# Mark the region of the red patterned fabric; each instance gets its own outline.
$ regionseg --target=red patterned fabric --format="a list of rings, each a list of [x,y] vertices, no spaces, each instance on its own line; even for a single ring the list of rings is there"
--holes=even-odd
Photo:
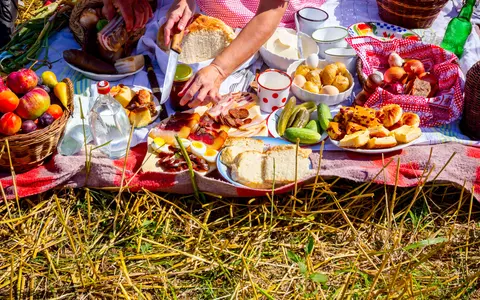
[[[456,56],[435,45],[425,44],[421,42],[409,40],[400,40],[396,39],[388,42],[383,42],[371,37],[358,37],[346,39],[348,42],[357,53],[363,64],[363,73],[369,75],[376,70],[386,70],[388,67],[388,57],[391,52],[397,52],[402,58],[412,58],[420,60],[424,65],[426,70],[434,74],[439,79],[439,92],[436,97],[431,98],[403,95],[395,95],[379,87],[371,96],[365,104],[365,106],[372,107],[381,107],[388,104],[399,104],[404,110],[414,112],[420,116],[421,122],[421,126],[428,127],[438,126],[450,123],[454,121],[460,117],[463,110],[463,95],[462,88],[463,82],[460,69],[456,62]]]
[[[464,184],[467,191],[474,189],[476,198],[480,200],[480,149],[453,143],[431,146],[412,146],[393,153],[370,155],[341,151],[325,151],[322,158],[320,175],[325,178],[336,176],[358,182],[374,181],[376,183],[394,185],[397,180],[399,186],[406,187],[414,186],[426,180],[430,181],[436,178],[437,182],[449,182],[461,188]],[[133,192],[143,189],[182,194],[193,194],[192,185],[188,172],[175,173],[147,172],[138,172],[146,153],[147,145],[143,143],[131,149],[124,173],[122,168],[126,162],[122,159],[114,161],[104,157],[99,151],[94,151],[91,163],[92,168],[87,182],[85,171],[85,156],[81,154],[73,156],[54,155],[45,165],[25,173],[16,175],[16,184],[13,184],[13,178],[8,174],[0,174],[0,182],[8,199],[15,198],[15,187],[19,197],[25,197],[41,193],[57,187],[68,186],[73,188],[86,187],[128,187],[128,191]],[[252,197],[263,196],[272,191],[237,187],[223,180],[220,175],[215,173],[208,177],[196,175],[197,186],[202,191],[226,197]],[[275,190],[275,194],[287,193],[295,189],[293,184]],[[314,170],[318,169],[319,153],[314,153],[310,156]],[[398,181],[396,178],[398,158],[400,160]],[[449,160],[454,152],[456,154],[442,171],[442,168]],[[430,178],[423,177],[431,171]],[[306,181],[313,182],[314,176]],[[122,184],[123,172],[125,176]]]
[[[228,25],[234,28],[243,28],[254,16],[257,10],[260,0],[196,0],[202,12],[208,15],[223,20]],[[294,16],[295,12],[305,7],[315,7],[319,8],[326,0],[290,0],[285,14],[281,21],[280,26],[282,27],[295,28]]]

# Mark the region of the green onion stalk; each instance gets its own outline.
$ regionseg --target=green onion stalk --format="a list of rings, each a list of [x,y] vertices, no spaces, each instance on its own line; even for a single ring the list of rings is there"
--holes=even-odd
[[[39,61],[32,69],[36,70],[45,65],[51,64],[48,60],[48,40],[52,35],[68,25],[69,19],[73,4],[59,1],[40,8],[34,12],[32,18],[17,26],[9,43],[0,49],[0,71],[4,73],[10,73],[20,69],[34,62]],[[42,49],[46,50],[43,60],[38,59]]]

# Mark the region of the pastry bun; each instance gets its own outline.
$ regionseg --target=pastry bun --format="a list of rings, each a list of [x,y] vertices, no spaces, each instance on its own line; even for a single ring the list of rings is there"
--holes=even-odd
[[[397,104],[390,104],[383,107],[382,108],[383,116],[384,114],[383,125],[388,128],[392,126],[401,120],[403,113],[403,111],[401,107]]]
[[[405,125],[416,127],[419,127],[420,123],[420,119],[418,115],[414,113],[410,112],[407,112],[403,114],[401,120],[404,126]]]

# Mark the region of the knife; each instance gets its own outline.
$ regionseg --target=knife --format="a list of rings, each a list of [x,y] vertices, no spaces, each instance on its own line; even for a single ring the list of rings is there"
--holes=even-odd
[[[149,80],[153,95],[158,99],[162,99],[162,93],[160,89],[156,75],[150,58],[148,55],[144,55],[146,70],[147,68],[147,76]],[[160,115],[159,113],[160,120],[164,120],[164,119],[168,118],[168,114],[165,103],[159,105],[161,105]]]
[[[169,53],[168,63],[165,75],[165,78],[162,91],[162,95],[160,103],[165,103],[169,96],[172,88],[173,83],[179,56],[182,50],[181,45],[184,35],[184,30],[180,31],[175,25],[175,32],[173,35]]]

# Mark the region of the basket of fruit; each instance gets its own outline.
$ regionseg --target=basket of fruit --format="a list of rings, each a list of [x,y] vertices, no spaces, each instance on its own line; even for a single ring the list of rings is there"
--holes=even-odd
[[[0,82],[0,111],[2,115],[0,119],[0,169],[9,169],[13,167],[16,172],[24,172],[42,164],[45,159],[55,151],[59,140],[63,133],[68,119],[73,111],[73,83],[67,78],[58,83],[53,72],[47,71],[42,74],[43,85],[38,85],[39,80],[35,72],[29,69],[22,70],[10,73],[6,78],[5,84],[3,78]]]
[[[363,89],[355,98],[355,104],[375,108],[380,108],[389,104],[398,104],[406,111],[416,113],[420,118],[422,127],[429,127],[447,124],[459,118],[463,109],[463,103],[462,88],[464,77],[457,63],[456,55],[446,51],[438,46],[410,40],[402,40],[380,41],[371,37],[356,37],[347,39],[348,43],[354,48],[361,62],[358,68],[359,81],[364,82]]]

